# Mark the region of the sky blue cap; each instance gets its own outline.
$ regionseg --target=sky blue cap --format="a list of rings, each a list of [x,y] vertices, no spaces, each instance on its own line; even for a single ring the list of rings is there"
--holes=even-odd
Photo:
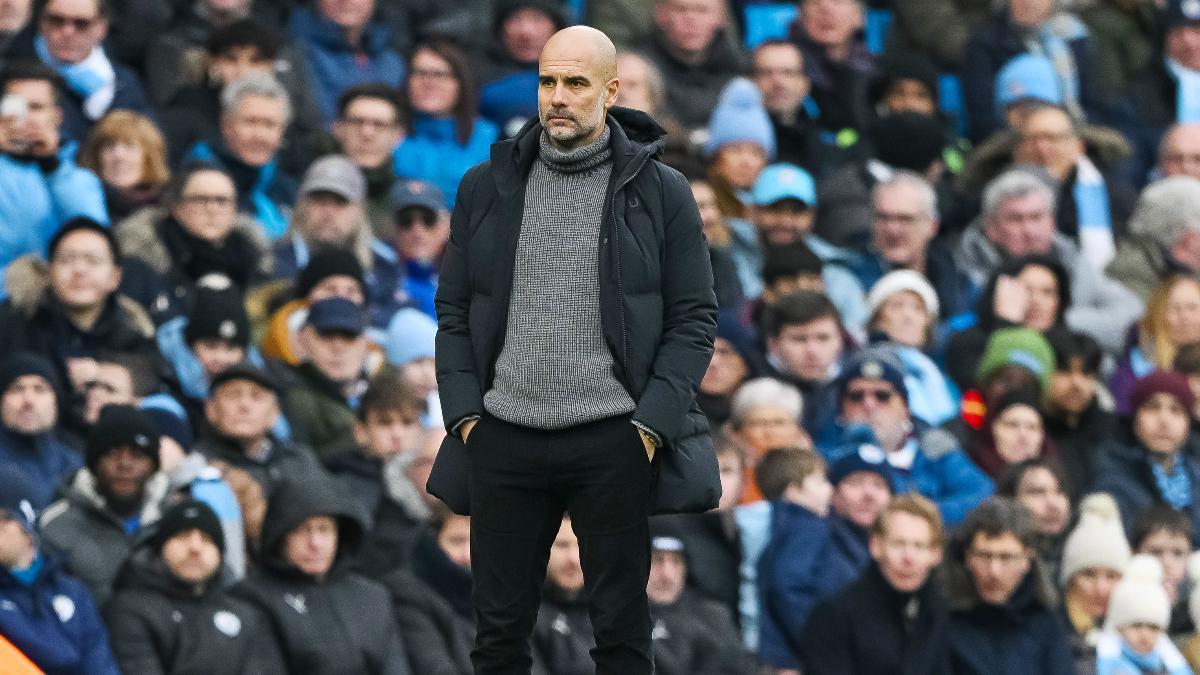
[[[778,163],[767,167],[760,174],[751,191],[751,202],[757,206],[766,206],[787,199],[794,199],[803,202],[811,208],[816,206],[816,188],[812,176],[804,169],[790,163]]]

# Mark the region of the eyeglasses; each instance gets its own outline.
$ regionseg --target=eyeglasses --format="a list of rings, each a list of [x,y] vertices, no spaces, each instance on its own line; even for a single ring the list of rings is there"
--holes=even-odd
[[[412,69],[410,72],[410,78],[436,79],[440,80],[445,79],[456,79],[456,75],[453,71],[447,70],[419,69]]]
[[[1185,558],[1190,554],[1190,550],[1182,547],[1148,547],[1144,552],[1150,555],[1158,558],[1169,557],[1178,558],[1180,559]]]
[[[339,121],[348,126],[361,129],[366,128],[381,131],[393,128],[397,126],[397,122],[361,117],[348,117]]]
[[[1028,559],[1028,555],[1024,553],[994,552],[971,549],[966,552],[966,556],[978,563],[989,565],[993,563],[998,563],[1004,567],[1010,567]]]
[[[93,17],[89,18],[73,17],[47,13],[42,18],[48,28],[55,30],[60,30],[69,25],[77,32],[83,32],[88,30],[102,19],[99,17]]]
[[[396,223],[397,227],[402,230],[409,230],[418,224],[422,225],[426,229],[432,229],[437,226],[438,222],[436,215],[430,214],[426,215],[420,214],[412,214],[410,215],[398,217]]]
[[[193,194],[191,195],[183,195],[181,201],[185,204],[197,206],[213,206],[221,208],[230,208],[237,202],[234,197],[226,195],[213,195]]]
[[[54,255],[51,262],[56,265],[71,266],[77,263],[82,263],[87,267],[95,268],[112,262],[112,258],[106,255],[90,253],[59,252]]]
[[[854,403],[863,403],[868,396],[873,397],[876,402],[880,404],[886,404],[890,402],[895,394],[895,392],[887,389],[853,389],[847,391],[845,396],[850,401]]]

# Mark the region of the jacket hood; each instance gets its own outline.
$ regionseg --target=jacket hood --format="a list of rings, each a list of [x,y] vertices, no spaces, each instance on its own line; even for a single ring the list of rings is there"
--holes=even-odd
[[[172,214],[166,207],[143,208],[116,226],[115,235],[123,255],[140,260],[158,274],[166,276],[172,273],[175,264],[159,234],[158,225]],[[235,219],[231,232],[242,233],[259,251],[269,251],[269,242],[262,228],[252,216],[239,212]],[[269,272],[269,262],[273,257],[268,254],[263,254],[259,272]]]
[[[283,558],[282,549],[287,534],[308,518],[316,516],[332,516],[338,521],[338,543],[335,561],[329,575],[346,566],[345,562],[355,554],[361,546],[366,527],[366,520],[350,502],[342,498],[331,480],[323,475],[312,475],[303,481],[283,482],[272,494],[264,522],[262,536],[262,550],[266,556],[265,564],[278,572],[303,576],[301,572]]]
[[[17,257],[4,272],[4,284],[11,303],[26,317],[32,317],[37,311],[48,303],[55,304],[50,298],[49,287],[49,265],[34,254]],[[118,292],[115,296],[116,310],[126,318],[134,330],[146,337],[153,337],[156,329],[153,321],[147,311],[136,301]],[[107,310],[92,331],[100,330],[106,319],[112,320],[113,313]]]
[[[971,193],[982,191],[989,182],[1014,165],[1013,155],[1020,141],[1019,131],[1004,128],[990,136],[973,151],[958,179],[958,188]],[[1103,172],[1111,171],[1132,154],[1132,145],[1118,132],[1109,128],[1086,124],[1079,130],[1079,136],[1085,147],[1085,155]]]

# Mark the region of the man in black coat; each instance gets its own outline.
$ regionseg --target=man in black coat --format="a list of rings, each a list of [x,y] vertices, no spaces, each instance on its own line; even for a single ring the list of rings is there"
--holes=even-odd
[[[527,125],[514,139],[493,146],[491,161],[469,170],[460,186],[438,289],[437,379],[448,435],[430,479],[428,488],[458,512],[471,512],[477,636],[473,660],[477,672],[523,671],[531,667],[530,642],[549,550],[565,510],[581,540],[596,646],[592,656],[600,672],[651,673],[650,615],[645,590],[650,558],[647,518],[653,512],[705,510],[717,505],[720,481],[707,423],[694,399],[713,350],[716,308],[711,269],[699,215],[686,179],[654,159],[664,143],[665,132],[642,113],[616,108],[615,49],[603,32],[576,26],[556,34],[543,49],[539,72],[539,122]]]

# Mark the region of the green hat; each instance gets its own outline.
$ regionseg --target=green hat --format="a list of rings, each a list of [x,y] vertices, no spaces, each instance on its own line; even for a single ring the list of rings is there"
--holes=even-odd
[[[1045,338],[1038,332],[1028,328],[1018,327],[999,330],[993,333],[988,341],[976,372],[976,381],[982,381],[997,369],[1007,365],[1019,365],[1031,371],[1039,380],[1043,395],[1048,392],[1051,376],[1056,367],[1054,352]]]

